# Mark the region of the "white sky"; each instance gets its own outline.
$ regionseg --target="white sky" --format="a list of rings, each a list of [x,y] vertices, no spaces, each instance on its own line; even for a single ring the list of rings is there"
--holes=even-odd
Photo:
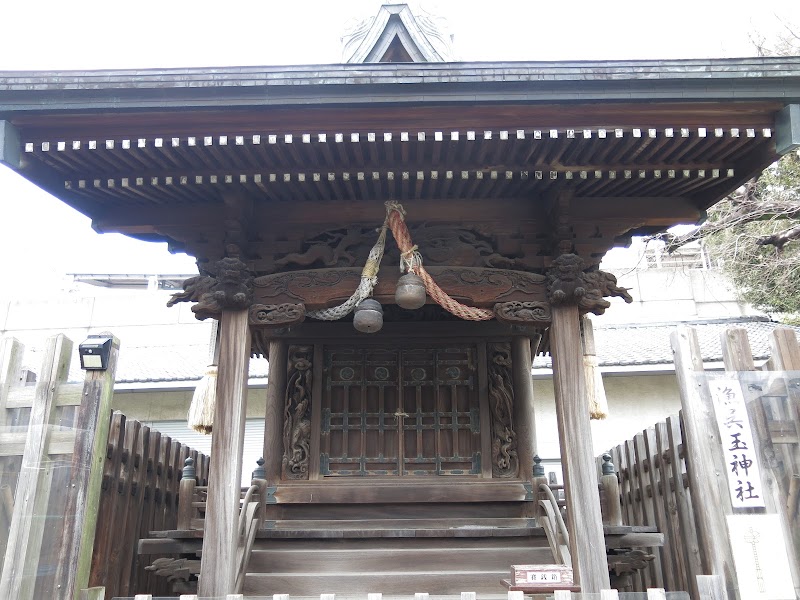
[[[348,22],[376,14],[380,0],[259,1],[153,0],[5,0],[2,10],[3,33],[0,37],[0,70],[44,70],[306,64],[339,62],[341,53],[340,38]],[[784,23],[800,24],[800,0],[722,1],[568,1],[555,2],[494,0],[490,3],[464,0],[442,0],[421,5],[447,18],[460,60],[527,60],[697,58],[753,55],[750,34],[774,37]],[[194,273],[193,260],[183,255],[171,256],[163,245],[134,241],[115,234],[98,235],[91,229],[89,220],[8,170],[0,166],[0,296],[21,285],[32,294],[58,281],[62,273]]]

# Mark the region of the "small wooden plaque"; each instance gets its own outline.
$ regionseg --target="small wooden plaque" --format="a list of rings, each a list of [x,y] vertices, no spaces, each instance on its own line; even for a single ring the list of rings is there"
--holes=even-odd
[[[563,565],[551,564],[538,564],[534,565],[511,565],[511,578],[509,582],[509,589],[535,592],[539,591],[544,592],[558,590],[565,590],[578,591],[579,587],[575,585],[572,568]]]

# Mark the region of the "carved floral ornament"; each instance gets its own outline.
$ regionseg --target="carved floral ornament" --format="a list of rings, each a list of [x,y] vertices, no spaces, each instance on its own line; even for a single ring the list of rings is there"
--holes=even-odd
[[[513,294],[517,298],[531,297],[530,301],[517,299],[494,303],[493,316],[499,321],[514,325],[542,325],[551,321],[551,306],[576,304],[581,313],[601,314],[611,305],[604,297],[617,296],[630,303],[632,299],[626,288],[619,287],[613,274],[598,270],[585,271],[583,259],[574,254],[563,254],[552,262],[545,277],[536,274],[510,270],[469,267],[434,268],[434,273],[444,286],[455,286],[465,294],[474,288],[476,297],[500,299]],[[252,326],[285,327],[300,323],[306,318],[306,304],[325,296],[327,290],[356,279],[358,275],[352,267],[291,272],[264,276],[254,279],[244,263],[237,258],[225,258],[213,265],[216,276],[202,275],[185,280],[183,291],[173,295],[167,305],[172,306],[180,302],[196,302],[192,309],[198,319],[217,318],[222,311],[248,309]],[[254,289],[259,298],[274,299],[272,303],[254,303]],[[546,297],[541,291],[546,286]],[[485,295],[491,289],[494,295]]]

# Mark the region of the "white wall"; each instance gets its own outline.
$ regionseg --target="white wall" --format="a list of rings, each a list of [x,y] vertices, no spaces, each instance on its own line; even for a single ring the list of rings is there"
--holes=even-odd
[[[593,421],[591,425],[594,454],[598,455],[670,415],[677,414],[680,408],[680,398],[677,382],[673,373],[657,374],[604,375],[603,379],[609,406],[609,416],[605,420]],[[542,459],[552,459],[560,457],[552,379],[536,379],[534,383],[534,394],[537,442],[537,451]]]

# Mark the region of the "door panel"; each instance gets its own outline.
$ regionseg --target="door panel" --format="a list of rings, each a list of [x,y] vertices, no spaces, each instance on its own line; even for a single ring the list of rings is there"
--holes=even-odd
[[[481,475],[481,435],[475,346],[431,345],[423,348],[329,346],[325,348],[325,388],[322,401],[321,451],[320,468],[322,476],[388,476]]]

